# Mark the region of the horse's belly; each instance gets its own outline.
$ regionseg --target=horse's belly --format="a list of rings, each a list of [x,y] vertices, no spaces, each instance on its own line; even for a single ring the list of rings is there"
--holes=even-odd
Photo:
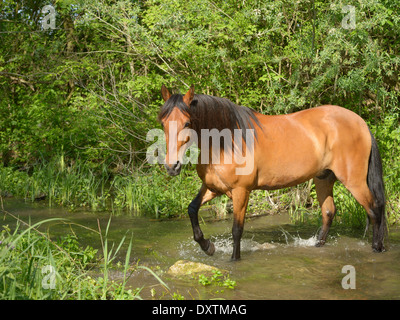
[[[260,179],[260,180],[256,189],[271,190],[281,189],[283,188],[295,186],[311,179],[314,175],[304,177],[304,176],[299,177],[289,176],[282,176],[274,178],[268,179]]]
[[[322,163],[318,159],[318,158],[309,154],[309,157],[286,157],[282,157],[277,161],[264,161],[262,166],[258,166],[258,171],[257,188],[261,189],[272,190],[295,186],[312,178],[320,172],[322,168]]]

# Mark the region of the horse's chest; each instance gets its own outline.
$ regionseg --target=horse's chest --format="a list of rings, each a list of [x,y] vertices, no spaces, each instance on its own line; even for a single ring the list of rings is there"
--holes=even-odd
[[[221,193],[225,194],[231,190],[231,186],[225,181],[215,174],[206,174],[203,181],[210,190],[217,193]]]
[[[224,166],[208,166],[202,170],[198,170],[199,176],[205,184],[207,188],[216,193],[221,194],[225,194],[231,198],[232,190],[238,187],[242,187],[249,184],[244,181],[245,180],[250,179],[249,176],[239,176],[235,174],[234,167],[230,168],[229,164]]]

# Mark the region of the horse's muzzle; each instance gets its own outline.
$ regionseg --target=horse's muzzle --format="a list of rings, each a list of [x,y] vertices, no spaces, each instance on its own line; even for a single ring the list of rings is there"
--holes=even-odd
[[[178,161],[174,164],[170,165],[166,164],[164,165],[168,174],[171,176],[175,176],[179,174],[181,170],[182,166],[180,162]]]

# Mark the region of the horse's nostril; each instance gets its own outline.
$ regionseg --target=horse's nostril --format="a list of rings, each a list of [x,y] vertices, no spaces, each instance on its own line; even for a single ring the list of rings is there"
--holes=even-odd
[[[170,165],[165,164],[165,167],[169,175],[174,176],[180,174],[181,164],[178,160],[177,162],[169,166]]]
[[[175,170],[179,170],[181,166],[181,163],[178,161],[177,161],[173,168]]]

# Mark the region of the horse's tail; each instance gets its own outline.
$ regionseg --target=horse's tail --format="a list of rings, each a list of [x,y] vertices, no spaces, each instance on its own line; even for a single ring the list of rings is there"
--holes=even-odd
[[[369,160],[367,179],[367,184],[372,194],[374,203],[372,209],[375,220],[373,232],[373,241],[372,246],[374,250],[380,252],[385,250],[383,243],[385,235],[387,234],[387,229],[385,211],[385,191],[383,179],[383,175],[382,162],[378,147],[377,142],[371,132],[371,150]]]

